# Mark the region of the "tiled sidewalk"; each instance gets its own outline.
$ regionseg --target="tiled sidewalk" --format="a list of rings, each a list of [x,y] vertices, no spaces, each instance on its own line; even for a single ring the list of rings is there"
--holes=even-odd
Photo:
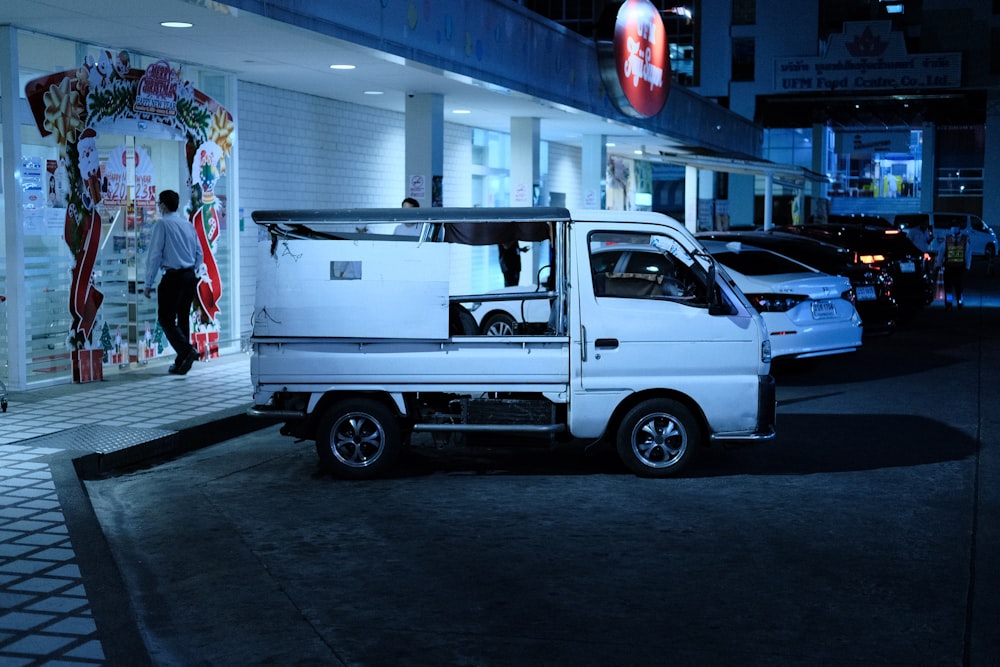
[[[74,535],[70,534],[64,510],[80,510],[62,505],[53,472],[54,456],[71,457],[106,447],[108,439],[151,438],[194,422],[209,423],[215,415],[230,414],[249,406],[251,399],[248,355],[236,354],[196,365],[187,376],[167,376],[165,365],[113,376],[100,383],[73,385],[10,394],[8,412],[0,414],[0,665],[96,665],[108,662],[77,555],[82,544],[74,545]],[[86,502],[81,494],[62,494],[79,502]]]
[[[0,610],[0,665],[62,664],[103,665],[104,655],[69,534],[46,459],[60,450],[29,445],[1,445],[0,450]],[[58,662],[50,661],[57,656]]]

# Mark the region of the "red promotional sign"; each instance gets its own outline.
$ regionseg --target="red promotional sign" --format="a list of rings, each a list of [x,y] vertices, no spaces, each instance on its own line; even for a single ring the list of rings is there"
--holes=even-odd
[[[599,56],[601,60],[602,76],[615,104],[622,112],[632,116],[649,117],[658,114],[665,105],[669,90],[671,74],[669,56],[669,45],[663,22],[657,9],[649,0],[626,0],[617,12],[612,43],[598,41]]]

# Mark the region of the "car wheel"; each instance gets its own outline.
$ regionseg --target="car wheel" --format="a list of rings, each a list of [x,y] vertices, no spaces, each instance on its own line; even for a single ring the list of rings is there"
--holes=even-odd
[[[402,446],[401,429],[396,416],[385,405],[370,399],[352,399],[339,402],[327,409],[323,415],[317,433],[316,446],[321,466],[336,476],[346,479],[370,479],[384,474],[394,463]]]
[[[513,335],[516,321],[513,317],[506,313],[498,312],[490,315],[485,318],[481,325],[481,330],[484,335],[497,336],[508,336]]]
[[[629,411],[619,426],[617,438],[617,448],[619,456],[626,467],[637,476],[660,478],[677,474],[689,463],[701,441],[700,429],[697,422],[689,410],[679,402],[669,399],[651,399],[641,403]]]

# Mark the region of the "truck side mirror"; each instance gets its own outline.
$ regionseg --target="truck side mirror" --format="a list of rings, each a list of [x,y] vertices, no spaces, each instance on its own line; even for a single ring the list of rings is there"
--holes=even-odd
[[[707,277],[708,311],[710,316],[728,316],[738,314],[733,306],[725,300],[717,284],[717,274],[715,260],[709,256],[709,265]]]

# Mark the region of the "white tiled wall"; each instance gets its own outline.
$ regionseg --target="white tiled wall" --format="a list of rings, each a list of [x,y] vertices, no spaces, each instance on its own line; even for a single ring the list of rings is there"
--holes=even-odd
[[[403,114],[242,82],[238,83],[238,125],[240,195],[246,223],[240,242],[241,282],[241,333],[249,335],[256,277],[258,231],[251,219],[252,211],[262,209],[313,208],[397,207],[405,195],[404,154],[405,139]],[[444,129],[443,205],[450,206],[471,206],[471,128],[447,123]]]

